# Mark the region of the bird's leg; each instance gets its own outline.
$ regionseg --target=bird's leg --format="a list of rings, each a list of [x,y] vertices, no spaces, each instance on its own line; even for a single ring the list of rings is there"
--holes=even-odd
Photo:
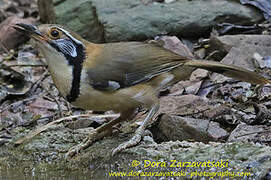
[[[91,131],[89,135],[83,142],[78,145],[71,148],[69,150],[66,154],[66,157],[69,158],[79,153],[83,150],[87,148],[93,144],[96,141],[106,136],[112,132],[112,127],[116,124],[123,121],[127,120],[130,116],[131,117],[134,112],[134,110],[130,110],[121,113],[120,117],[117,118],[110,121],[111,122],[106,123]]]
[[[113,156],[119,152],[124,150],[128,148],[136,145],[141,141],[142,137],[144,137],[145,130],[148,124],[152,119],[158,110],[159,108],[159,104],[154,104],[156,105],[153,105],[147,115],[142,123],[138,128],[136,131],[134,136],[128,141],[121,144],[116,148],[113,150],[112,155]]]

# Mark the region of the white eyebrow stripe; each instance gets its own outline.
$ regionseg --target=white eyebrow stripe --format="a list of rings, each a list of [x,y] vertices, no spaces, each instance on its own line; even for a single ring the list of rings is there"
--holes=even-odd
[[[69,32],[62,28],[57,27],[59,28],[57,29],[60,29],[64,34],[70,38],[75,42],[78,44],[82,45],[83,46],[84,46],[82,42],[74,38]]]

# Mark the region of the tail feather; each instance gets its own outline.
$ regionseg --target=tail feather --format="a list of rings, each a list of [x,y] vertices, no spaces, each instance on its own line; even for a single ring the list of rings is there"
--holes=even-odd
[[[237,66],[229,65],[218,62],[213,61],[195,60],[190,60],[185,63],[185,65],[198,68],[205,69],[209,71],[218,73],[235,79],[247,82],[254,84],[266,84],[271,83],[271,81],[263,77],[252,71],[247,70],[243,68]]]

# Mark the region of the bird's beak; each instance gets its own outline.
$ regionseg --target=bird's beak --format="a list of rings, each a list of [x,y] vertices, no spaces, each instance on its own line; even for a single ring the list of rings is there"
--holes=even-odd
[[[13,28],[22,33],[30,37],[31,38],[32,38],[39,41],[46,41],[46,37],[42,34],[36,26],[30,24],[18,23],[13,26]]]

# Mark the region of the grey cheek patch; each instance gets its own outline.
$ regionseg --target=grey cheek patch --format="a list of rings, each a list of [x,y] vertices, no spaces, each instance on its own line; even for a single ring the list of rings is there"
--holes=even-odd
[[[62,52],[65,54],[66,54],[73,57],[77,57],[77,53],[76,48],[71,40],[65,39],[58,39],[60,40],[56,40],[55,42],[61,51]]]

